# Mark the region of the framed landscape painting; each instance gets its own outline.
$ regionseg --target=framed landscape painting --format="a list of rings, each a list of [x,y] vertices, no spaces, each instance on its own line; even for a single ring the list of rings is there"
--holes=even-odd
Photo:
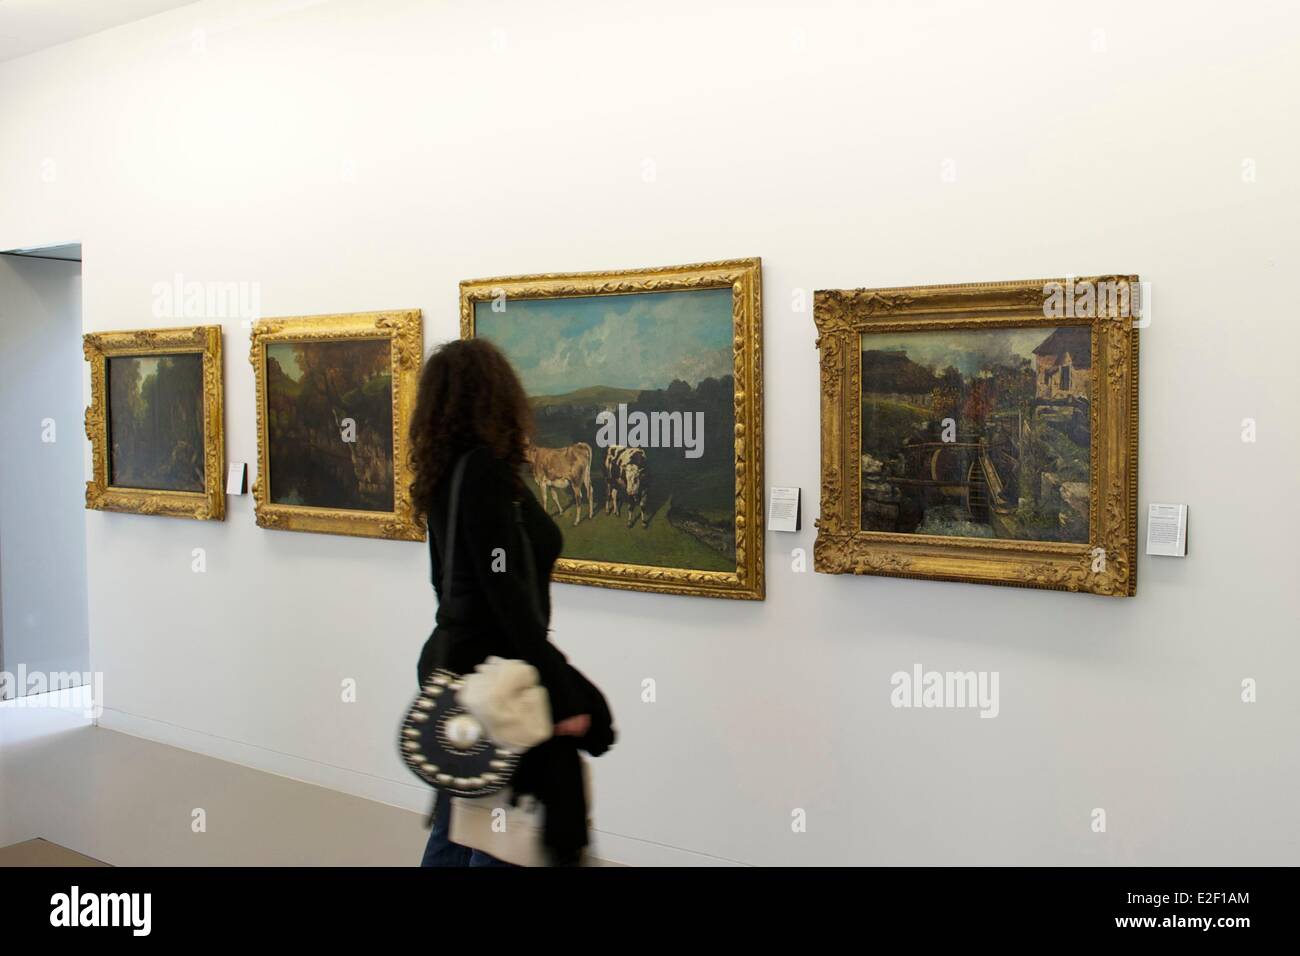
[[[606,273],[549,274],[461,282],[461,337],[483,336],[500,346],[517,370],[533,405],[536,430],[525,479],[564,531],[565,544],[553,578],[557,581],[681,594],[760,600],[764,597],[762,515],[762,414],[760,260],[745,259],[686,266]]]
[[[815,554],[815,570],[920,577],[1132,596],[1136,581],[1137,351],[1138,279],[1130,275],[1087,279],[816,292],[814,303],[822,370],[822,510]]]
[[[215,520],[224,519],[224,463],[221,331],[219,325],[187,328],[91,333],[83,336],[83,352],[91,370],[91,402],[86,412],[86,433],[92,444],[92,478],[85,487],[87,509]]]
[[[419,310],[396,311],[265,319],[254,324],[250,356],[257,386],[258,475],[253,487],[257,524],[266,528],[423,541],[425,532],[410,499],[407,435],[422,356],[422,322]]]

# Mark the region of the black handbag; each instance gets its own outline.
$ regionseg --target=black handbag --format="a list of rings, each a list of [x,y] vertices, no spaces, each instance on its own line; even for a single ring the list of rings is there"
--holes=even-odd
[[[456,694],[463,684],[463,676],[442,666],[444,653],[440,651],[438,664],[426,679],[419,694],[409,708],[400,731],[400,753],[408,768],[425,782],[454,796],[481,797],[493,794],[509,786],[522,752],[497,745],[487,735],[480,721],[456,702]],[[460,489],[468,457],[466,452],[457,462],[453,471],[445,539],[443,543],[441,601],[447,601],[451,593],[457,514]],[[516,521],[523,540],[525,567],[531,584],[535,577],[531,546],[522,522],[522,515],[516,502]],[[534,613],[543,618],[534,588],[530,588]]]

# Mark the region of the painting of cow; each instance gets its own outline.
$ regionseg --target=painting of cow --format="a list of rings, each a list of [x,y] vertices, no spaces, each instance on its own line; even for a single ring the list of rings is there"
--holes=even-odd
[[[462,321],[469,310],[471,332],[498,344],[518,373],[531,407],[533,450],[523,468],[524,482],[564,530],[556,580],[693,594],[699,571],[737,576],[736,592],[752,590],[760,579],[752,550],[737,552],[754,517],[741,527],[737,512],[747,480],[737,466],[737,409],[748,409],[749,400],[737,386],[737,310],[744,299],[731,279],[702,287],[608,293],[605,284],[575,276],[573,288],[589,282],[592,294],[531,293],[511,297],[507,309],[485,296],[493,287],[462,283]],[[706,590],[710,595],[733,589],[730,581],[713,574]],[[575,516],[568,518],[570,497],[573,492]],[[747,496],[743,507],[757,507]],[[739,575],[742,559],[750,565]]]
[[[607,448],[604,464],[607,490],[606,513],[619,516],[621,508],[620,495],[627,499],[629,508],[627,527],[632,528],[639,508],[642,527],[648,527],[649,517],[646,504],[648,499],[650,482],[646,454],[644,448],[612,445]]]
[[[585,442],[578,442],[571,445],[555,448],[542,447],[529,443],[526,449],[526,458],[531,467],[532,475],[541,495],[543,508],[549,510],[549,495],[554,494],[558,514],[562,513],[563,507],[558,490],[567,487],[572,495],[574,507],[574,525],[579,524],[581,512],[581,500],[584,493],[588,506],[589,518],[595,515],[591,479],[592,448]]]

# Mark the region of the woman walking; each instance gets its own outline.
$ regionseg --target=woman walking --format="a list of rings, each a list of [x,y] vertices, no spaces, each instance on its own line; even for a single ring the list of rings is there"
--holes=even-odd
[[[549,697],[554,736],[523,754],[511,784],[515,795],[532,794],[544,809],[544,844],[553,866],[579,863],[587,843],[587,804],[579,750],[598,756],[614,743],[612,719],[603,696],[548,639],[551,570],[562,549],[562,533],[523,482],[522,469],[532,428],[531,411],[523,387],[504,355],[492,343],[478,339],[450,341],[434,351],[425,365],[411,428],[412,498],[428,522],[433,585],[439,596],[435,627],[420,656],[417,673],[422,684],[435,667],[468,674],[489,656],[523,660],[534,666]],[[422,866],[504,865],[486,854],[450,842],[450,797],[438,790]],[[453,472],[463,458],[454,541],[446,540]],[[443,593],[442,560],[455,547],[450,593]]]

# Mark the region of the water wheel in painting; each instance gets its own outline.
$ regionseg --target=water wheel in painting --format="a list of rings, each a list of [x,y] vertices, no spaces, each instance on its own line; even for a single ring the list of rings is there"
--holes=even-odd
[[[967,509],[972,521],[982,523],[988,523],[990,519],[990,503],[988,481],[981,461],[978,457],[971,461],[967,477]]]

